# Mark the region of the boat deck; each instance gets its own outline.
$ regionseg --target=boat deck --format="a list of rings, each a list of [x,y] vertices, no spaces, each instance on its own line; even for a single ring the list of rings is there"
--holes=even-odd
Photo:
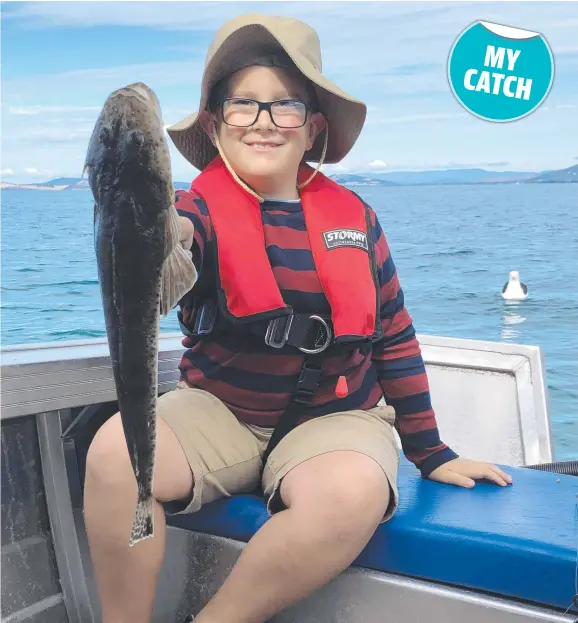
[[[414,467],[402,459],[399,478],[400,508],[393,520],[379,527],[369,544],[350,569],[308,599],[273,619],[278,623],[378,623],[448,622],[489,623],[572,623],[578,615],[577,609],[570,610],[575,589],[578,536],[578,478],[524,469],[524,465],[553,461],[544,372],[540,351],[535,347],[430,337],[420,337],[442,437],[461,455],[501,464],[514,475],[514,485],[505,489],[480,482],[472,491],[424,481]],[[2,351],[2,622],[94,623],[100,620],[82,513],[82,487],[86,449],[99,426],[116,411],[115,393],[106,341],[89,341],[13,347]],[[248,539],[268,518],[260,496],[236,496],[210,504],[191,517],[170,517],[166,553],[155,606],[154,623],[180,622],[188,612],[197,612],[225,578]],[[182,351],[180,335],[162,335],[159,353],[159,393],[172,389],[178,377],[177,367]]]

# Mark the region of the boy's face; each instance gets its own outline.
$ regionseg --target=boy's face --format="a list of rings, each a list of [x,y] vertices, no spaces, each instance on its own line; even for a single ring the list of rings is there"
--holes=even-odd
[[[315,139],[324,126],[323,115],[307,113],[307,120],[301,128],[279,128],[274,124],[268,111],[262,110],[254,123],[248,127],[234,127],[225,123],[220,117],[213,117],[223,152],[233,168],[242,179],[256,190],[267,195],[287,198],[296,196],[296,184],[297,172],[305,152],[312,147]],[[229,79],[227,98],[245,98],[262,102],[296,99],[309,103],[305,83],[280,68],[254,66],[238,71]],[[228,120],[243,119],[232,107],[224,111],[232,116]],[[203,124],[210,136],[210,118],[206,115]],[[281,125],[296,125],[293,121],[286,123],[281,120]],[[285,110],[280,110],[280,115],[285,114]],[[289,104],[286,110],[291,111]]]

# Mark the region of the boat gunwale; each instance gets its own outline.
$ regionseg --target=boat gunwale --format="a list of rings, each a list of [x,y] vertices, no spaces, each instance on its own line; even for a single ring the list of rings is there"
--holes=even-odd
[[[36,414],[42,412],[117,401],[107,338],[91,338],[80,340],[33,344],[12,345],[0,350],[2,383],[0,398],[2,406],[0,419]],[[552,435],[549,417],[544,365],[541,349],[536,346],[438,336],[417,335],[426,367],[451,368],[487,373],[506,374],[515,377],[516,396],[518,403],[524,464],[551,462],[554,456]],[[182,333],[160,333],[158,346],[159,358],[158,368],[159,394],[172,389],[180,377],[178,366],[185,348],[182,344]],[[69,379],[76,374],[76,380]]]

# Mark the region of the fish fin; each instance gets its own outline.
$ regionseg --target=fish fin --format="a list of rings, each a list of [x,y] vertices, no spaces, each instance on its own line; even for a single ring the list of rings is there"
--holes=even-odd
[[[197,271],[190,255],[179,244],[173,251],[165,261],[161,278],[161,291],[160,314],[166,316],[177,304],[182,297],[190,291],[196,282],[198,277]]]
[[[133,522],[129,545],[132,547],[140,541],[150,538],[154,536],[154,519],[153,496],[148,497],[143,499],[139,499],[137,505]]]
[[[165,317],[184,295],[191,290],[199,277],[190,253],[180,245],[180,226],[178,214],[175,208],[171,206],[167,219],[167,231],[166,238],[167,246],[170,251],[164,262],[161,278],[161,291],[160,314]]]
[[[165,224],[165,233],[167,256],[168,257],[175,247],[180,246],[180,236],[181,232],[180,219],[174,204],[169,207]]]

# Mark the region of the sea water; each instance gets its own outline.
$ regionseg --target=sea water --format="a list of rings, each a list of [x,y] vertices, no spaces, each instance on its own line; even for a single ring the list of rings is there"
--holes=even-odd
[[[538,345],[544,352],[556,459],[563,460],[578,458],[578,225],[578,184],[483,184],[450,186],[362,187],[355,188],[376,211],[387,238],[405,296],[407,306],[419,334],[424,334]],[[2,346],[106,336],[96,268],[93,238],[93,203],[90,191],[3,191],[2,199]],[[518,271],[529,289],[530,297],[522,303],[506,303],[499,295],[511,269]],[[161,331],[179,331],[175,311],[161,321]]]

